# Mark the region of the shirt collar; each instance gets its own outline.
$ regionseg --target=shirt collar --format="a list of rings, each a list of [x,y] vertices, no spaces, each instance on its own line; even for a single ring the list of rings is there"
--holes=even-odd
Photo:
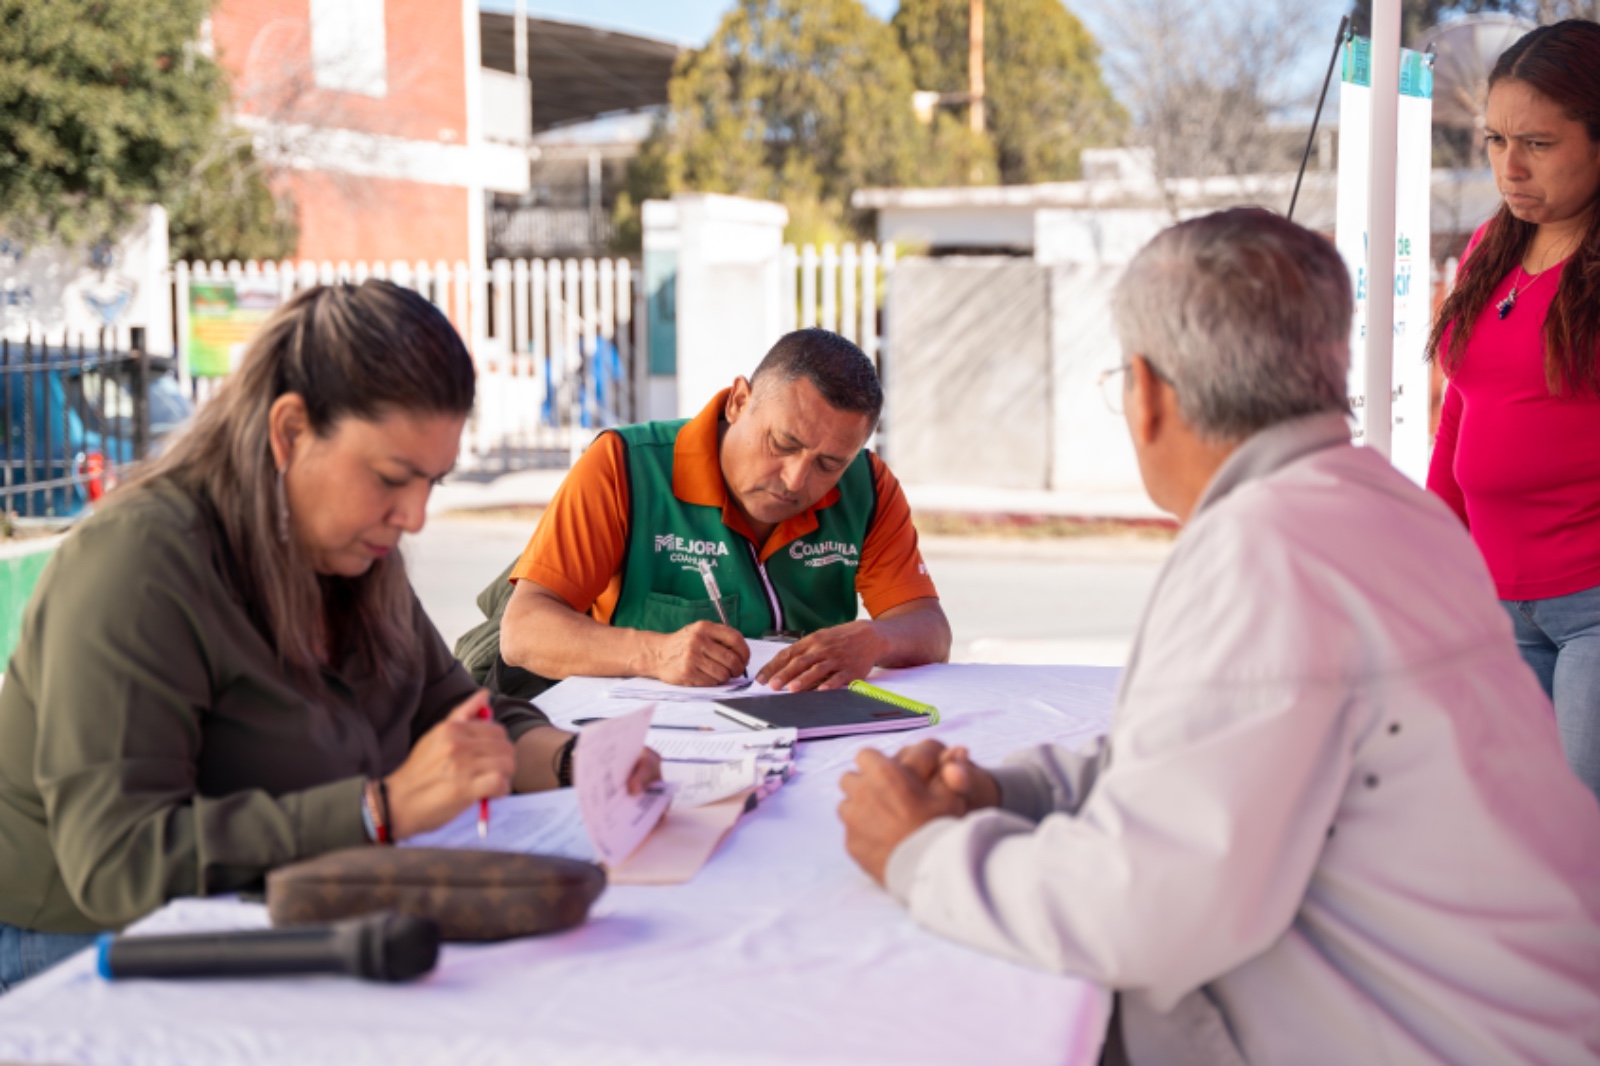
[[[680,429],[674,442],[673,492],[677,498],[687,503],[722,508],[729,502],[720,464],[719,424],[730,388],[717,393],[699,413]]]
[[[1267,427],[1250,437],[1227,458],[1206,486],[1191,516],[1190,521],[1243,484],[1266,477],[1310,453],[1350,442],[1350,429],[1346,418],[1342,413],[1326,412],[1296,418]]]

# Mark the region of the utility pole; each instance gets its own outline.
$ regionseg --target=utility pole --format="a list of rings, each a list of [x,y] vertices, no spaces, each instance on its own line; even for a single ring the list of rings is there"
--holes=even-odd
[[[984,0],[970,0],[969,17],[969,99],[970,103],[969,118],[971,131],[982,133],[985,129],[984,64]]]
[[[527,0],[516,0],[513,10],[514,64],[514,75],[520,79],[528,79]]]

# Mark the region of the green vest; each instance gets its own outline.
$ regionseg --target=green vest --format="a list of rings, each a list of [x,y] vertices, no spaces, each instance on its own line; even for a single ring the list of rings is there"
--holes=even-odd
[[[863,545],[876,511],[876,491],[869,457],[865,450],[847,467],[838,484],[839,500],[815,512],[819,528],[790,542],[761,564],[756,545],[723,524],[721,508],[683,502],[673,494],[674,449],[677,436],[688,420],[639,424],[612,430],[623,440],[630,501],[629,537],[622,565],[619,599],[611,620],[613,625],[658,632],[674,632],[697,620],[718,621],[698,563],[709,562],[731,626],[750,639],[775,631],[806,634],[858,618],[856,579]]]

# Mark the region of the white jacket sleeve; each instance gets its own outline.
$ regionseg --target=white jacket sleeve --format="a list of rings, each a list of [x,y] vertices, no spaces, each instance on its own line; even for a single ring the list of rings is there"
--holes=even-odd
[[[1033,823],[1014,783],[1006,790],[1008,809],[930,823],[905,841],[890,859],[888,884],[921,924],[950,937],[1000,955],[1149,994],[1159,1010],[1264,949],[1291,926],[1347,782],[1354,739],[1345,712],[1351,688],[1313,647],[1324,636],[1306,631],[1292,600],[1217,603],[1214,566],[1240,573],[1247,544],[1217,547],[1198,537],[1176,552],[1155,593],[1114,722],[1105,762],[1077,813],[1052,813]],[[1029,756],[1032,802],[1049,786],[1059,810],[1072,808],[1071,773],[1051,777],[1066,753],[1035,752]]]
[[[1036,822],[1055,812],[1077,813],[1106,763],[1107,745],[1103,736],[1084,749],[1070,751],[1054,745],[1044,745],[1009,756],[1004,766],[990,771],[1000,789],[1000,807]]]

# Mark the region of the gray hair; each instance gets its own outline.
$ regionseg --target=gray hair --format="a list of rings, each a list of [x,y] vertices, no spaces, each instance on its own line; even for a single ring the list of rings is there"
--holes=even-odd
[[[1172,226],[1155,237],[1137,254],[1116,287],[1112,304],[1115,326],[1126,356],[1141,355],[1174,389],[1182,416],[1204,440],[1239,441],[1271,425],[1316,412],[1350,412],[1347,397],[1353,300],[1348,270],[1330,241],[1263,208],[1239,208],[1217,212]]]

